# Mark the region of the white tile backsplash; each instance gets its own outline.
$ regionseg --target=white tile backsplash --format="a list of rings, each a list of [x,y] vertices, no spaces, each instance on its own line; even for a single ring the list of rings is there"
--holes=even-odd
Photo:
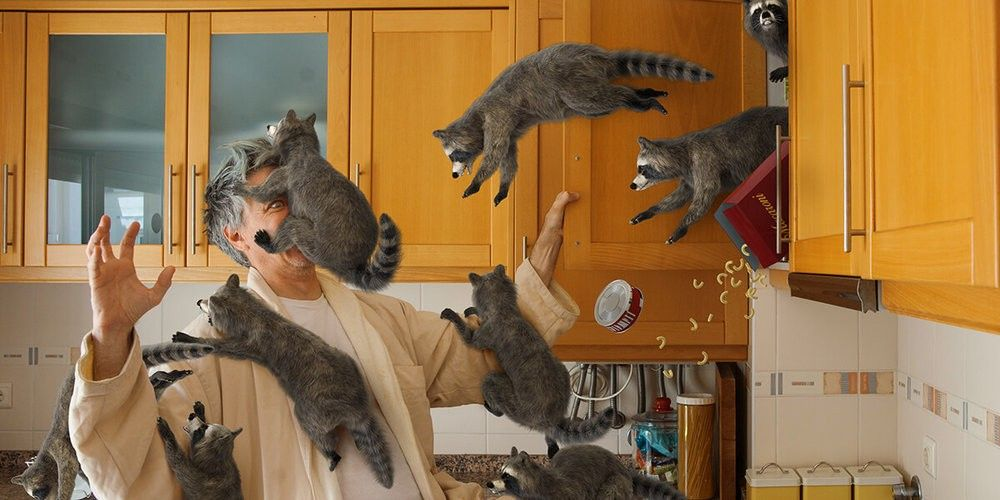
[[[876,460],[883,463],[894,463],[897,455],[897,436],[896,432],[897,420],[897,405],[896,398],[890,395],[873,395],[859,398],[859,409],[858,458],[856,463],[863,464],[870,460]]]
[[[966,330],[942,324],[935,324],[935,341],[933,353],[933,374],[929,379],[937,389],[964,397],[966,393],[966,347],[968,338],[972,335]]]
[[[431,412],[435,434],[482,434],[486,432],[486,412],[482,405],[465,405],[456,407],[444,408],[432,408]]]
[[[982,500],[996,498],[1000,485],[997,473],[1000,469],[1000,448],[976,439],[970,439],[966,436],[966,446],[964,480],[966,489],[965,494],[966,500]]]
[[[799,467],[812,466],[822,460],[837,464],[853,464],[858,459],[859,439],[858,398],[824,397],[795,397],[791,398],[777,398],[776,419],[777,426],[776,457],[778,463],[787,467]]]
[[[472,305],[472,289],[471,284],[465,283],[425,283],[421,285],[421,310],[435,312],[439,312],[446,308],[450,308],[461,314],[466,308]]]
[[[859,369],[863,371],[878,370],[895,370],[897,366],[897,357],[896,350],[898,329],[897,324],[897,315],[886,312],[872,313],[858,314],[860,320],[859,343]]]
[[[32,433],[29,431],[0,431],[0,450],[28,450],[32,449]]]
[[[858,335],[859,325],[857,312],[803,299],[791,297],[789,293],[779,293],[777,299],[777,367],[778,371],[793,370],[809,371],[822,370],[858,370]]]

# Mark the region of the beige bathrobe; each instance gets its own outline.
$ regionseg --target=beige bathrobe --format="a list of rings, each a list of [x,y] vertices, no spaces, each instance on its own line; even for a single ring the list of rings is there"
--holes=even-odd
[[[181,490],[165,460],[163,444],[154,426],[158,415],[167,419],[183,449],[189,444],[182,430],[194,400],[205,403],[208,421],[245,429],[236,439],[234,455],[241,474],[243,492],[247,499],[315,499],[338,498],[337,473],[328,471],[329,461],[315,448],[293,417],[292,404],[269,371],[257,364],[212,356],[170,366],[175,369],[191,369],[195,373],[167,390],[157,404],[142,363],[136,334],[127,362],[118,376],[100,381],[93,381],[90,333],[83,339],[83,353],[76,367],[77,381],[70,406],[69,423],[71,438],[96,496],[102,499],[181,499]],[[364,378],[400,445],[423,499],[472,499],[484,496],[480,485],[461,483],[435,467],[430,407],[444,407],[483,402],[479,383],[489,371],[498,369],[493,355],[467,347],[449,322],[440,319],[437,312],[418,312],[408,303],[387,296],[354,291],[321,274],[321,288],[357,352]],[[557,283],[546,287],[527,261],[517,269],[515,280],[519,288],[519,306],[526,317],[550,345],[573,324],[580,310]],[[260,275],[251,268],[247,285],[272,308],[286,315],[279,301]],[[220,337],[202,314],[184,330],[196,337]]]

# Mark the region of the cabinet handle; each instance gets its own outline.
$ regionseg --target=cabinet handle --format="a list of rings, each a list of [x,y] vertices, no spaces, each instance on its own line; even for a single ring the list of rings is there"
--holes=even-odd
[[[360,173],[361,175],[360,166],[360,162],[356,162],[354,166],[354,179],[356,186],[360,188]]]
[[[528,260],[527,259],[527,236],[522,236],[521,249],[522,257],[522,261]]]
[[[196,255],[197,253],[198,242],[197,219],[198,198],[197,193],[197,179],[200,175],[196,164],[192,164],[191,186],[192,192],[191,212],[192,234],[191,255]]]
[[[177,174],[174,173],[173,165],[169,163],[169,177],[167,185],[167,208],[166,217],[164,217],[165,225],[166,241],[168,249],[168,254],[172,255],[175,245],[173,241],[172,223],[173,217],[173,179]]]
[[[865,88],[865,81],[855,81],[850,79],[850,65],[845,63],[842,67],[842,96],[843,162],[843,178],[844,182],[843,195],[844,208],[843,215],[843,248],[845,253],[850,253],[852,249],[852,235],[866,235],[864,230],[852,230],[851,225],[851,148],[850,144],[851,138],[851,110],[849,93],[851,88]]]
[[[0,243],[0,250],[2,250],[2,254],[8,254],[8,246],[12,246],[12,243],[8,242],[8,215],[7,210],[8,206],[9,177],[14,175],[9,169],[9,165],[6,163],[3,164],[2,197],[2,209],[0,209],[0,216],[2,216],[2,235]]]
[[[782,134],[782,126],[777,124],[775,134],[776,179],[776,235],[775,239],[776,249],[776,254],[780,255],[782,253],[783,243],[789,241],[789,238],[783,237],[782,230],[782,191],[781,174],[782,170],[781,151],[781,143],[791,138]]]

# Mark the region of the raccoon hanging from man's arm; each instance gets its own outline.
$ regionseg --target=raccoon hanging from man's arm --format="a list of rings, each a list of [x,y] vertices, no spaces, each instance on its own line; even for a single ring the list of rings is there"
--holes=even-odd
[[[770,81],[777,82],[787,79],[788,73],[788,45],[789,25],[787,0],[744,0],[744,26],[747,32],[762,44],[767,52],[780,58],[785,65],[772,71],[769,76]]]
[[[506,198],[517,169],[517,140],[536,124],[580,115],[592,118],[603,116],[622,108],[640,111],[655,109],[666,114],[666,110],[655,98],[667,96],[667,92],[648,88],[638,89],[611,83],[614,79],[627,76],[657,76],[665,79],[704,82],[715,78],[711,72],[694,63],[677,57],[641,51],[609,51],[594,45],[574,43],[562,43],[548,47],[521,59],[505,69],[459,118],[445,128],[433,131],[433,136],[440,140],[446,155],[452,163],[452,177],[457,178],[464,172],[470,172],[476,158],[483,153],[483,161],[462,197],[467,197],[479,191],[482,185],[499,169],[501,173],[500,187],[494,201],[495,206]]]
[[[21,474],[11,479],[11,483],[21,485],[31,498],[53,500],[70,500],[77,475],[82,473],[79,460],[70,440],[68,425],[69,408],[75,383],[75,374],[71,371],[61,387],[57,397],[52,425],[42,444],[34,462]],[[142,356],[144,364],[148,367],[164,364],[168,362],[200,358],[214,351],[210,346],[162,343],[143,347]],[[174,370],[170,372],[158,371],[149,377],[154,389],[154,394],[157,400],[166,388],[191,374],[191,370]]]
[[[744,181],[775,149],[775,127],[780,124],[787,130],[788,116],[786,107],[759,107],[749,109],[715,126],[671,139],[651,140],[639,137],[640,149],[637,160],[637,174],[629,188],[640,191],[666,180],[678,179],[678,185],[674,191],[659,202],[629,220],[629,224],[636,224],[660,214],[678,209],[690,201],[690,207],[673,234],[666,240],[667,245],[675,243],[687,234],[689,226],[700,220],[711,207],[717,195],[724,190],[731,190]]]
[[[165,419],[161,417],[157,419],[157,429],[163,441],[167,461],[179,482],[186,500],[242,500],[241,480],[238,468],[233,457],[234,440],[242,431],[242,427],[232,430],[220,424],[208,424],[203,403],[196,401],[193,406],[193,411],[188,418],[188,423],[184,428],[190,439],[190,450],[187,455],[180,448],[173,433]]]
[[[565,416],[570,394],[570,381],[566,368],[552,353],[547,343],[521,314],[517,304],[517,291],[515,285],[506,275],[504,265],[499,265],[492,272],[482,276],[473,273],[469,275],[473,288],[473,307],[465,311],[466,317],[478,314],[479,326],[475,329],[454,311],[448,308],[441,312],[441,318],[451,321],[467,344],[476,348],[492,350],[503,372],[494,372],[486,376],[481,385],[485,408],[496,416],[504,415],[520,425],[544,433],[550,457],[558,451],[558,443],[572,443],[591,442],[603,436],[612,425],[613,409],[578,422]]]

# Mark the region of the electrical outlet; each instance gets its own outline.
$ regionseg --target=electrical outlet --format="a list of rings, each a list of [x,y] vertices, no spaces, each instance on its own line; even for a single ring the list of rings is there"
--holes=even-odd
[[[0,384],[0,409],[8,409],[12,408],[13,403],[12,394],[12,383],[4,382]]]
[[[936,478],[936,442],[928,436],[924,436],[923,441],[922,460],[924,469],[932,478]]]

